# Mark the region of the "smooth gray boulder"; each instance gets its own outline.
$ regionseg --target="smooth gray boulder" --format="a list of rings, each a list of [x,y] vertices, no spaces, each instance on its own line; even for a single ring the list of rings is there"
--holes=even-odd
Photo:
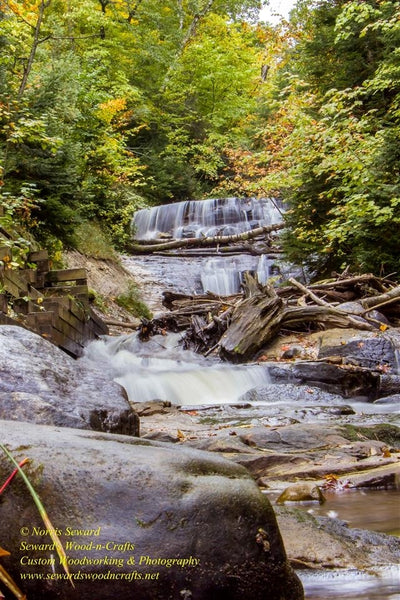
[[[302,600],[302,586],[288,564],[273,510],[245,469],[215,455],[166,443],[146,441],[133,437],[12,422],[0,421],[0,439],[19,461],[27,455],[33,461],[24,468],[44,503],[54,527],[58,529],[67,551],[75,589],[65,580],[50,538],[23,481],[17,477],[3,494],[0,509],[0,545],[12,553],[1,561],[31,600],[102,600],[118,598],[141,600],[164,600],[188,598],[195,600],[266,600]],[[5,456],[0,463],[0,481],[4,480],[12,468]]]
[[[9,420],[33,422],[39,424],[52,425],[133,435],[139,435],[139,417],[129,404],[124,389],[91,365],[86,366],[84,361],[76,361],[42,337],[21,327],[4,325],[0,327],[0,418]]]

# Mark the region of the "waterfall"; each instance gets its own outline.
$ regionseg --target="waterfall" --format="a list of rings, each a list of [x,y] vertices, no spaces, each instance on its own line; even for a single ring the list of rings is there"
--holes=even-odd
[[[276,223],[282,220],[282,216],[275,202],[267,198],[240,198],[232,197],[221,199],[191,200],[139,210],[135,213],[132,224],[136,239],[141,240],[156,239],[164,234],[176,239],[194,237],[238,234],[264,225]]]
[[[270,264],[271,262],[267,255],[262,254],[258,262],[257,269],[257,277],[258,281],[261,285],[265,285],[270,276]]]
[[[270,276],[270,260],[267,255],[262,254],[258,259],[255,257],[247,257],[247,260],[243,260],[243,257],[239,256],[232,258],[214,258],[206,260],[200,274],[200,278],[203,290],[205,293],[209,292],[223,296],[233,295],[240,292],[244,271],[251,271],[255,272],[258,282],[264,286]]]
[[[237,260],[233,259],[213,258],[214,259],[207,260],[202,271],[200,276],[203,289],[204,292],[211,292],[223,296],[231,295],[239,292],[241,281],[240,272]]]
[[[121,338],[111,338],[93,342],[87,347],[85,359],[95,362],[97,366],[110,373],[114,380],[124,387],[131,402],[141,402],[160,400],[170,401],[173,405],[202,405],[234,403],[248,390],[269,383],[269,377],[266,369],[259,365],[232,366],[210,359],[206,359],[189,351],[181,349],[179,345],[180,334],[158,335],[145,342],[141,342],[135,333]]]

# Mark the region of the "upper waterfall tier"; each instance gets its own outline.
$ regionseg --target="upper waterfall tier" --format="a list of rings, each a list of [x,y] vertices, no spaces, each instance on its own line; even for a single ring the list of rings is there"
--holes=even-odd
[[[176,239],[194,237],[238,234],[262,226],[277,223],[282,220],[282,216],[274,200],[263,198],[240,198],[232,197],[220,199],[193,200],[158,206],[148,209],[142,209],[135,213],[133,220],[133,225],[135,238],[139,240],[157,239],[162,233]]]

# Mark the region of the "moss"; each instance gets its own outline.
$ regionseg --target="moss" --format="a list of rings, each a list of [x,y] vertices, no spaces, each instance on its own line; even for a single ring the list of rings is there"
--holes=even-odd
[[[126,291],[118,296],[115,301],[120,306],[124,308],[132,314],[137,317],[143,317],[148,319],[152,319],[152,314],[147,306],[140,298],[138,287],[134,282],[129,283]]]
[[[339,427],[341,433],[348,441],[359,441],[363,439],[382,441],[391,446],[395,446],[400,444],[400,428],[394,425],[384,423],[371,426],[359,426],[347,424]]]

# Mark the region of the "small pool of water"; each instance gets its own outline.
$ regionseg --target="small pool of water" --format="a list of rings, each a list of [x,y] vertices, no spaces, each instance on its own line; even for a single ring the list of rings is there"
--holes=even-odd
[[[400,490],[387,489],[348,489],[335,493],[331,491],[322,490],[327,502],[320,504],[316,502],[287,503],[287,506],[295,506],[315,516],[320,516],[336,518],[346,522],[350,527],[370,530],[397,536],[400,536]],[[276,502],[279,492],[266,493],[272,504]]]
[[[400,536],[400,491],[396,490],[376,490],[350,489],[339,493],[335,493],[324,491],[326,502],[321,505],[310,505],[307,509],[311,514],[323,516],[333,516],[348,523],[349,527],[366,529],[376,531],[393,535]]]
[[[388,534],[400,536],[400,490],[383,490],[349,489],[344,491],[336,493],[329,491],[323,491],[327,501],[323,505],[313,502],[296,503],[295,505],[316,516],[328,516],[345,521],[350,527],[366,529]],[[297,571],[303,584],[305,592],[305,600],[400,600],[400,566],[391,565],[386,568],[381,568],[377,574],[370,574],[354,570],[310,571]],[[269,499],[274,503],[278,494],[268,494]]]

